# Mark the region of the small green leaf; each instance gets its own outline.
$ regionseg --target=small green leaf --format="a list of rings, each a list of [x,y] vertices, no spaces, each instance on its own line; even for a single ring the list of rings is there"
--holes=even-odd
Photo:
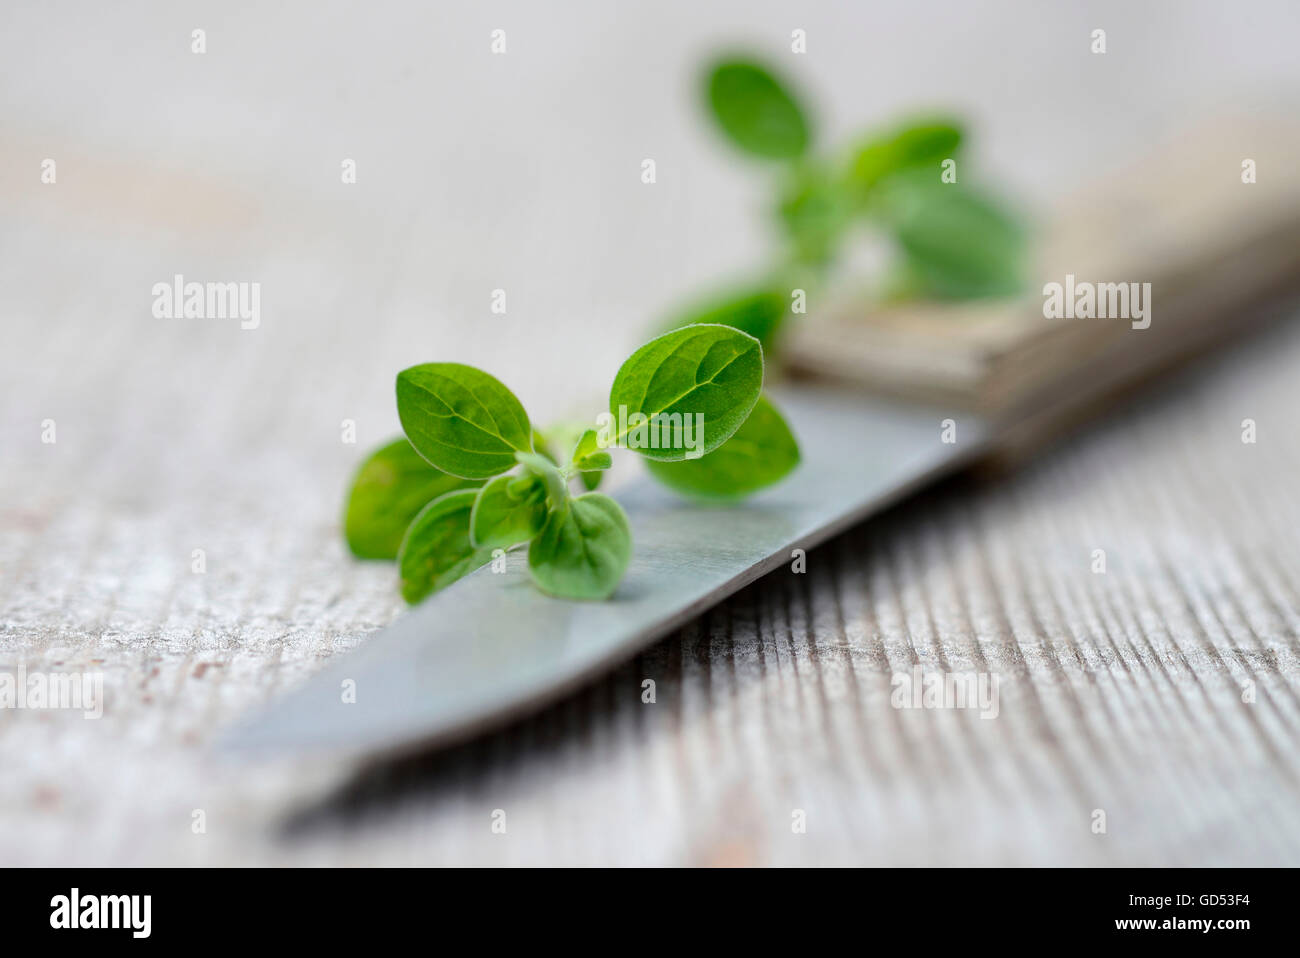
[[[766,158],[789,159],[803,154],[809,145],[810,135],[806,116],[792,95],[766,69],[752,62],[732,60],[716,64],[707,76],[707,97],[712,113],[724,132],[736,145],[750,153]]]
[[[491,480],[480,489],[474,502],[470,522],[470,541],[476,548],[490,551],[499,548],[507,549],[515,545],[529,541],[540,532],[547,514],[545,482],[541,478],[527,474],[523,477],[504,475]],[[527,480],[522,486],[517,484],[520,478]]]
[[[611,468],[613,463],[612,455],[600,449],[597,430],[587,428],[577,440],[571,459],[572,464],[581,471],[599,471]]]
[[[963,138],[962,129],[956,120],[936,118],[915,121],[862,145],[855,154],[850,169],[850,181],[859,192],[866,191],[888,176],[919,167],[929,167],[935,181],[939,181],[942,161],[956,156]]]
[[[550,511],[542,531],[529,547],[528,562],[532,578],[542,591],[557,597],[576,599],[604,599],[613,593],[627,568],[631,553],[631,535],[627,518],[618,503],[601,493],[591,492],[570,500],[566,508]]]
[[[597,432],[593,429],[585,429],[578,437],[574,446],[573,452],[570,458],[572,463],[576,465],[588,457],[600,451]]]
[[[568,497],[567,485],[563,475],[551,459],[538,453],[516,453],[517,461],[523,465],[527,471],[544,482],[547,496],[553,508],[561,507]]]
[[[742,331],[758,339],[766,351],[771,347],[780,328],[789,314],[791,290],[765,285],[715,295],[684,310],[668,327],[670,331],[690,325],[725,325]]]
[[[451,490],[474,487],[479,483],[440,472],[419,455],[405,438],[400,438],[372,452],[356,472],[345,507],[344,526],[346,541],[354,557],[365,559],[395,559],[407,529],[417,513],[431,500]]]
[[[929,295],[945,298],[969,298],[1013,294],[1022,288],[1026,243],[1024,232],[1014,217],[993,201],[967,188],[910,175],[893,177],[882,185],[881,210],[906,255],[910,267]]]
[[[559,451],[573,448],[587,430],[583,423],[563,422],[548,427],[545,434],[537,444],[538,451],[544,452],[557,466],[578,465],[571,455],[567,461]],[[602,470],[610,468],[613,459],[606,454],[607,460],[603,466],[598,463],[605,460],[593,459],[587,463],[586,468],[578,473],[578,477],[587,490],[595,490],[602,480]]]
[[[895,138],[896,148],[908,165],[923,165],[929,163],[941,163],[944,159],[953,158],[960,148],[963,138],[963,132],[959,122],[951,119],[932,119],[923,121],[916,121],[900,130]]]
[[[654,477],[677,492],[697,498],[721,502],[737,501],[784,478],[801,461],[798,445],[788,425],[770,400],[763,396],[741,428],[716,451],[700,459],[675,462],[647,461],[647,467]]]
[[[613,456],[599,448],[598,435],[595,429],[586,429],[577,441],[571,459],[573,464],[579,471],[579,477],[587,491],[594,491],[602,481],[603,471],[611,468],[613,464]]]
[[[654,460],[673,461],[710,454],[741,426],[760,397],[763,380],[763,354],[757,338],[725,325],[691,325],[659,336],[635,351],[618,371],[610,392],[610,413],[613,423],[608,432],[602,432],[602,445],[625,445]]]
[[[447,493],[426,505],[412,522],[404,540],[398,558],[402,595],[408,603],[415,604],[489,561],[491,557],[491,549],[477,549],[470,541],[470,520],[478,490],[468,489]]]
[[[515,452],[532,452],[532,432],[526,412],[518,400],[499,380],[473,367],[454,363],[431,363],[412,367],[399,373],[396,386],[399,417],[408,439],[421,455],[440,470],[461,477],[483,479],[504,473],[515,465]]]

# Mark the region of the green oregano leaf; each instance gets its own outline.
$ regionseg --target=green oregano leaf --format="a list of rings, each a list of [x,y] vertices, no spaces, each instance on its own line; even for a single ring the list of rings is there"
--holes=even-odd
[[[571,463],[578,471],[578,477],[588,491],[597,489],[603,477],[603,471],[612,467],[613,461],[611,454],[600,449],[596,429],[587,429],[579,436],[571,456]]]
[[[718,449],[700,459],[673,462],[647,461],[647,467],[652,476],[675,491],[691,497],[718,502],[738,501],[785,478],[801,461],[798,445],[788,425],[768,398],[763,395],[741,428]]]
[[[625,445],[654,460],[673,461],[707,455],[728,439],[743,423],[758,400],[763,384],[763,356],[759,340],[732,327],[720,325],[692,325],[661,335],[634,352],[618,371],[611,389],[608,419],[602,415],[601,446]]]
[[[707,77],[707,99],[713,115],[726,135],[740,148],[757,156],[776,159],[791,159],[799,156],[807,150],[810,141],[809,126],[804,112],[793,97],[770,72],[755,63],[741,60],[730,60],[716,64]]]
[[[544,482],[548,499],[553,508],[559,508],[568,498],[567,485],[560,470],[549,458],[538,453],[516,453],[517,461],[524,466],[527,471]]]
[[[542,452],[555,464],[563,468],[576,467],[577,463],[572,456],[565,458],[566,451],[572,449],[587,429],[584,423],[567,421],[549,426],[536,440],[537,451]],[[584,471],[578,471],[578,476],[586,489],[593,490],[599,486],[602,476],[601,470],[609,468],[612,463],[612,458],[608,465],[600,466],[588,464]]]
[[[498,548],[506,549],[531,540],[540,532],[547,514],[545,480],[527,473],[523,478],[505,474],[489,481],[479,490],[473,505],[470,521],[470,541],[477,548],[491,551]],[[524,479],[524,485],[517,485],[520,479]]]
[[[355,557],[366,559],[396,559],[407,529],[416,515],[428,502],[449,491],[477,486],[478,482],[446,474],[435,468],[419,455],[405,438],[400,438],[373,451],[357,470],[345,505],[344,524],[346,543]]]
[[[679,329],[688,325],[726,325],[740,330],[760,340],[765,351],[771,347],[790,310],[790,290],[765,282],[758,286],[720,293],[686,308],[668,325],[668,330]]]
[[[611,468],[613,461],[611,455],[600,448],[597,430],[587,428],[577,440],[571,459],[572,464],[580,470],[591,470],[598,471]]]
[[[594,429],[586,429],[577,437],[570,460],[575,466],[588,457],[601,451],[597,434]]]
[[[882,185],[878,208],[885,222],[891,226],[911,270],[931,297],[968,298],[1013,294],[1022,287],[1027,242],[1019,221],[999,204],[967,187],[942,183],[929,177],[911,174],[892,177]]]
[[[478,491],[473,488],[446,493],[425,506],[411,524],[402,544],[398,559],[402,595],[408,603],[414,604],[457,580],[490,560],[492,550],[475,548],[470,539],[470,519]]]
[[[854,154],[850,169],[849,179],[859,193],[869,190],[886,177],[915,168],[923,168],[936,182],[940,179],[942,161],[955,157],[964,138],[959,122],[946,118],[928,118],[914,120],[882,136],[875,137],[861,145]]]
[[[617,502],[602,493],[592,492],[570,499],[564,509],[551,509],[541,532],[529,546],[528,561],[531,576],[541,590],[554,596],[573,599],[605,599],[613,593],[623,576],[631,556],[631,532],[626,516]]]
[[[504,473],[515,465],[515,452],[532,452],[532,430],[526,413],[518,399],[499,380],[473,367],[454,363],[429,363],[408,368],[398,375],[396,387],[399,418],[411,444],[428,461],[446,473],[460,477],[483,479]]]

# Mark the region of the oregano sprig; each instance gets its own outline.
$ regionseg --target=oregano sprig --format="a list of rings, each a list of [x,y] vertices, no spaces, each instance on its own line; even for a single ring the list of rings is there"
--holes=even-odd
[[[899,255],[877,289],[884,300],[919,298],[960,299],[1013,294],[1021,288],[1027,239],[1015,215],[993,196],[971,185],[956,164],[966,137],[961,122],[946,116],[918,116],[859,138],[840,150],[815,152],[815,124],[791,87],[761,63],[745,57],[727,57],[713,63],[704,73],[703,98],[707,113],[727,141],[740,152],[764,165],[774,173],[774,216],[781,233],[781,251],[772,264],[743,286],[681,311],[670,325],[698,322],[724,323],[754,334],[770,352],[792,310],[792,290],[815,288],[827,280],[855,226],[864,225],[892,239]]]
[[[360,558],[396,558],[405,599],[414,604],[513,549],[527,547],[529,575],[541,591],[565,599],[605,599],[615,591],[629,563],[633,543],[627,517],[615,499],[595,490],[617,447],[641,453],[652,476],[683,495],[713,502],[735,502],[785,477],[799,462],[798,444],[776,407],[762,393],[764,372],[762,344],[746,332],[720,324],[693,324],[655,338],[633,353],[616,372],[607,409],[593,424],[567,423],[538,431],[521,403],[503,383],[478,368],[454,363],[426,363],[401,371],[396,384],[398,414],[406,435],[373,452],[360,467],[350,491],[345,514],[345,534],[352,552]]]

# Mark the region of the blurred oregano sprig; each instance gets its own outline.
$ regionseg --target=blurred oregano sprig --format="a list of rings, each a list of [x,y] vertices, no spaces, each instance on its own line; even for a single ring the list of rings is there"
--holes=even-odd
[[[529,575],[542,591],[561,598],[603,599],[614,593],[632,553],[632,536],[624,511],[614,499],[595,490],[613,462],[611,448],[631,448],[645,458],[651,475],[677,492],[702,500],[736,501],[785,477],[800,461],[796,439],[775,406],[763,395],[764,353],[757,337],[723,324],[693,324],[653,339],[634,352],[620,367],[610,390],[609,409],[590,424],[561,423],[544,430],[535,429],[520,401],[503,383],[477,368],[454,363],[426,363],[401,371],[396,380],[397,408],[405,435],[374,451],[360,466],[348,495],[344,520],[346,541],[357,558],[397,559],[404,598],[413,604],[517,547],[526,546]]]
[[[881,298],[891,300],[915,298],[962,299],[1014,294],[1020,289],[1026,242],[1020,222],[1001,202],[966,183],[960,155],[965,135],[960,121],[944,116],[916,117],[862,136],[838,149],[817,151],[811,115],[775,73],[749,58],[726,58],[706,70],[704,88],[707,110],[719,130],[735,148],[770,167],[774,174],[774,212],[782,240],[778,257],[751,283],[685,310],[675,323],[702,321],[723,323],[750,332],[770,348],[793,306],[792,290],[816,288],[828,279],[856,227],[864,226],[890,238],[898,256],[879,285]]]

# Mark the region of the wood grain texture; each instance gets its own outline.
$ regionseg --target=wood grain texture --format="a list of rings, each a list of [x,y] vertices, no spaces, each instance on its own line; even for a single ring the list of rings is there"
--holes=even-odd
[[[200,427],[175,432],[164,456],[147,427],[126,447],[101,434],[75,441],[71,422],[54,448],[7,436],[3,489],[0,663],[38,669],[92,667],[106,674],[108,709],[99,722],[61,713],[0,712],[0,862],[65,863],[1239,864],[1300,863],[1300,769],[1297,761],[1300,577],[1295,480],[1300,454],[1293,422],[1300,329],[1288,324],[1078,437],[1018,475],[996,483],[952,482],[810,553],[807,574],[775,573],[565,703],[489,738],[446,753],[369,767],[221,765],[205,747],[217,729],[389,621],[400,609],[389,570],[345,558],[334,519],[336,488],[309,479],[318,466],[273,441],[251,441],[237,468],[302,481],[298,493],[263,499],[222,486],[219,457],[248,410],[193,409]],[[925,669],[999,675],[1000,714],[891,708],[891,675],[919,664]],[[158,385],[130,375],[93,404],[99,424],[141,415]],[[207,575],[189,573],[190,549],[207,550]],[[1258,422],[1259,442],[1240,442],[1244,417]],[[1091,572],[1092,549],[1106,550],[1107,574]],[[1091,833],[1093,810],[1107,812],[1107,834]],[[507,834],[491,833],[493,810],[506,811]],[[193,810],[205,810],[207,833],[191,833]],[[793,810],[807,813],[807,833],[791,832]],[[656,703],[642,704],[643,680],[656,681]]]
[[[288,0],[206,6],[3,4],[0,17],[0,573],[0,667],[101,670],[109,699],[104,717],[0,710],[0,864],[865,863],[1300,864],[1296,752],[1300,575],[1296,495],[1299,332],[1283,330],[1158,402],[1144,400],[1006,482],[949,485],[810,554],[807,574],[774,574],[559,707],[453,753],[363,769],[327,764],[250,767],[220,763],[208,750],[218,731],[390,622],[402,609],[391,568],[349,560],[338,530],[341,492],[362,453],[397,433],[391,376],[416,361],[467,361],[498,372],[540,422],[569,414],[568,401],[599,394],[648,328],[717,281],[766,260],[763,176],[734,166],[695,111],[692,78],[717,47],[748,39],[777,56],[796,23],[813,41],[792,71],[826,120],[827,145],[926,105],[972,107],[980,170],[1042,211],[1220,100],[1249,112],[1296,86],[1296,4],[1270,0],[1232,18],[1216,3],[1181,3],[1177,31],[1161,5],[1113,3],[1103,12],[1115,49],[1103,59],[1086,52],[1095,11],[1017,2],[935,7],[743,0],[643,4],[498,2],[488,23],[479,4],[407,5],[377,14],[367,5]],[[890,676],[913,663],[1001,675],[1000,717],[890,708]],[[263,323],[249,332],[228,321],[154,319],[150,288],[178,273],[198,282],[261,282]],[[1227,178],[1254,145],[1223,143]],[[488,30],[509,29],[510,56],[489,53]],[[557,372],[557,345],[576,342],[582,356]],[[509,289],[509,315],[488,312],[495,288]],[[658,185],[640,182],[641,158],[659,160]],[[189,52],[194,27],[208,29],[208,53]],[[1259,443],[1239,443],[1245,417],[1259,422]],[[1107,549],[1109,573],[1091,574],[1092,549]],[[1008,82],[1008,50],[1033,83]],[[58,184],[40,182],[43,159],[58,159]],[[358,161],[358,183],[340,183],[342,159]],[[1094,808],[1108,811],[1108,834],[1090,833]],[[357,423],[357,446],[340,443],[341,420]],[[791,833],[792,809],[807,811],[807,834]],[[865,62],[853,37],[881,37]],[[507,834],[489,831],[496,808],[507,811]],[[39,441],[45,419],[57,422],[57,444]],[[640,702],[645,678],[657,681],[657,703]],[[205,550],[207,573],[191,573],[192,550]]]

